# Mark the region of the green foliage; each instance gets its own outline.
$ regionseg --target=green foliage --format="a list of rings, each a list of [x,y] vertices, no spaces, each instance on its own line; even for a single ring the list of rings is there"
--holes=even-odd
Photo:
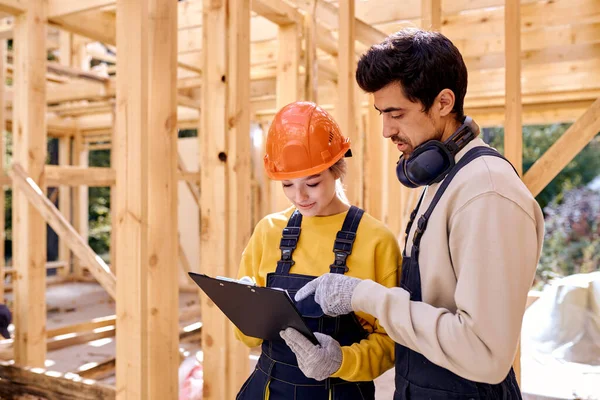
[[[542,209],[555,199],[560,201],[564,192],[587,184],[600,174],[600,136],[596,136],[551,182],[536,198]],[[524,126],[523,131],[523,170],[525,173],[568,128],[571,124],[554,124],[542,126]],[[483,131],[488,143],[503,154],[504,148],[504,128],[490,128]]]
[[[89,190],[88,200],[89,218],[89,244],[92,249],[106,261],[109,261],[111,226],[110,199],[110,187],[91,187]],[[110,167],[110,150],[90,151],[89,161],[89,165],[95,167]]]

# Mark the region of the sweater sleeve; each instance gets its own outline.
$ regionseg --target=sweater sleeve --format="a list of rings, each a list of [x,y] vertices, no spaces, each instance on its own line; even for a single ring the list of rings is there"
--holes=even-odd
[[[245,276],[253,277],[257,283],[258,286],[264,286],[264,283],[262,282],[258,273],[260,262],[262,255],[262,224],[259,222],[251,237],[251,238],[242,254],[237,279],[239,279]],[[234,331],[235,337],[249,347],[255,347],[262,344],[262,339],[252,337],[244,335],[238,328],[234,326]]]
[[[353,308],[376,316],[388,333],[396,342],[422,354],[432,362],[466,379],[494,384],[501,382],[507,375],[516,352],[528,292],[532,283],[539,256],[538,235],[535,222],[520,206],[494,192],[480,195],[468,203],[454,215],[449,224],[449,245],[452,262],[457,278],[457,283],[454,296],[456,307],[455,311],[435,307],[424,302],[412,302],[408,292],[400,288],[388,288],[371,281],[363,281],[357,286],[352,299]],[[438,249],[421,249],[421,251],[438,251]]]
[[[370,332],[369,336],[358,343],[342,347],[342,363],[339,370],[331,376],[350,381],[370,381],[382,374],[394,365],[394,342],[387,334],[377,319],[365,315],[363,319],[359,312],[358,317],[365,329]],[[388,239],[377,247],[375,258],[375,269],[385,270],[386,275],[379,279],[379,283],[385,287],[396,287],[398,272],[398,267],[400,263],[400,252],[395,238],[390,234]]]

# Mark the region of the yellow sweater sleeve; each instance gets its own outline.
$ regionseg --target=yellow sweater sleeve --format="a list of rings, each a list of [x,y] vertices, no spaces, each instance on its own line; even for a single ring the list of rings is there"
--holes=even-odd
[[[339,369],[331,376],[350,381],[371,381],[394,366],[394,359],[395,343],[386,333],[377,320],[369,315],[364,314],[364,319],[359,312],[357,315],[364,328],[371,331],[367,338],[358,343],[342,347],[342,363]],[[375,257],[376,268],[386,271],[386,275],[379,279],[380,284],[387,287],[396,287],[401,256],[396,239],[390,234],[386,241],[379,244]],[[374,321],[370,323],[366,320]]]
[[[237,278],[239,279],[244,276],[253,277],[256,281],[258,286],[265,286],[264,282],[261,282],[257,273],[259,264],[262,256],[262,224],[259,223],[256,228],[242,255]],[[255,347],[262,344],[262,339],[252,337],[244,335],[238,328],[234,326],[234,331],[235,337],[249,347]]]

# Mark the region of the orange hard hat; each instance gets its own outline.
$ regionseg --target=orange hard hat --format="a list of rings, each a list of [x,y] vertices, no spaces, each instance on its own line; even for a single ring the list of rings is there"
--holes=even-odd
[[[266,153],[264,157],[264,164],[267,176],[275,180],[283,180],[300,178],[321,173],[333,165],[344,156],[350,156],[350,140],[342,135],[339,127],[330,114],[312,102],[294,102],[283,107],[275,116],[269,130],[266,142]]]

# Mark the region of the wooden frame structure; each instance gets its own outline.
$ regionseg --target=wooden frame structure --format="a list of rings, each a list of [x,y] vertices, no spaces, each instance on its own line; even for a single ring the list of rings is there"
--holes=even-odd
[[[22,367],[43,367],[49,336],[45,326],[45,297],[46,278],[45,223],[50,224],[60,237],[59,279],[83,279],[85,270],[116,300],[117,354],[111,365],[116,366],[116,390],[106,398],[176,398],[178,365],[177,270],[173,267],[181,246],[177,241],[177,181],[185,180],[200,209],[201,271],[213,275],[235,275],[242,250],[258,217],[283,206],[279,189],[258,176],[251,154],[261,154],[260,140],[250,141],[250,123],[260,124],[264,133],[275,110],[296,99],[315,100],[335,115],[344,132],[352,138],[356,156],[350,168],[349,198],[400,234],[417,193],[399,187],[390,169],[397,152],[378,135],[381,122],[371,103],[372,99],[359,91],[353,78],[358,54],[403,26],[418,26],[443,32],[459,46],[469,70],[469,90],[464,108],[481,126],[504,125],[506,156],[522,170],[522,124],[575,121],[560,140],[522,177],[534,195],[539,193],[600,130],[600,3],[594,0],[407,0],[402,7],[385,6],[383,1],[265,0],[243,0],[150,0],[142,3],[119,0],[0,0],[0,77],[13,79],[11,85],[0,85],[0,123],[12,134],[14,145],[13,163],[0,178],[1,185],[13,187],[14,268],[4,268],[4,241],[0,241],[0,277],[10,272],[14,278],[15,318],[14,361]],[[206,399],[231,398],[247,374],[248,351],[233,339],[230,325],[212,303],[203,300],[202,315],[207,322],[202,330]],[[111,186],[113,226],[110,266],[103,262],[87,244],[87,187]],[[198,129],[199,172],[184,170],[177,154],[177,129]],[[112,148],[110,169],[87,167],[88,152]],[[59,138],[60,158],[58,166],[46,165],[46,137]],[[59,211],[46,196],[46,188],[60,186]],[[13,51],[6,51],[7,39],[13,39]],[[0,145],[0,162],[5,160],[5,148]],[[58,57],[59,62],[47,61],[48,53]],[[36,375],[15,373],[19,380]],[[4,278],[0,282],[0,299],[4,294]],[[91,61],[104,67],[93,70]]]

